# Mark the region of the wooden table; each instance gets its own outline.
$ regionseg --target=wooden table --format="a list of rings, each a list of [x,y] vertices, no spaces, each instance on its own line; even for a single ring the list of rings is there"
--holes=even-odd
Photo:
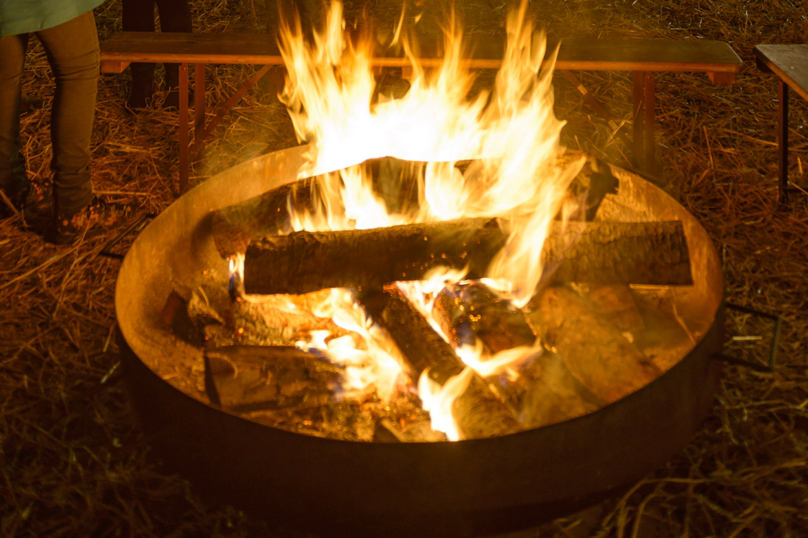
[[[120,73],[132,62],[180,63],[180,193],[187,188],[189,155],[195,155],[205,139],[228,111],[271,67],[284,65],[273,37],[263,34],[216,34],[119,32],[101,45],[101,71],[105,73]],[[680,41],[664,40],[619,40],[563,39],[554,66],[571,80],[597,112],[608,117],[605,110],[586,90],[570,71],[575,70],[618,70],[634,72],[633,107],[633,152],[636,165],[653,173],[655,169],[654,112],[654,72],[704,72],[715,83],[732,84],[743,62],[728,44],[717,41],[693,40]],[[205,94],[204,65],[209,64],[251,64],[265,66],[228,100],[213,120],[205,125]],[[499,69],[506,44],[500,40],[485,40],[475,46],[473,56],[462,62],[470,69]],[[188,64],[195,64],[194,144],[188,151]],[[420,62],[425,67],[437,67],[444,60],[438,42],[420,42]],[[371,60],[376,67],[402,67],[406,74],[411,62],[400,51],[386,53]],[[555,44],[549,43],[543,65],[551,64]]]
[[[780,204],[787,204],[790,192],[800,192],[805,193],[808,187],[794,186],[788,181],[788,133],[789,87],[796,91],[803,99],[808,100],[808,45],[780,45],[764,44],[753,47],[758,66],[763,72],[773,73],[779,77],[778,110],[778,156],[779,200]]]

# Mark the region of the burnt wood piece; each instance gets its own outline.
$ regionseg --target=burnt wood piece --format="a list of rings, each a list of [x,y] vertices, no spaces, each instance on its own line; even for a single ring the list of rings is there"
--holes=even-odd
[[[244,252],[252,238],[276,235],[290,228],[289,206],[296,212],[310,212],[316,208],[324,210],[320,205],[316,178],[309,178],[301,181],[285,185],[237,204],[216,210],[212,215],[212,235],[219,253],[224,259]],[[417,210],[419,203],[418,179],[423,177],[426,163],[401,160],[390,156],[366,161],[359,166],[365,167],[367,176],[371,178],[373,191],[384,200],[389,214],[407,214]]]
[[[371,288],[396,281],[421,280],[431,268],[441,265],[459,269],[468,266],[467,279],[482,278],[490,262],[505,243],[506,235],[494,219],[478,218],[364,230],[351,230],[331,232],[297,232],[284,236],[267,237],[253,241],[245,252],[244,275],[245,292],[254,294],[301,293],[334,287]],[[629,283],[663,285],[691,285],[692,281],[688,249],[681,221],[636,223],[584,222],[554,223],[541,254],[555,282]]]
[[[564,421],[597,410],[605,403],[595,396],[573,376],[560,356],[549,352],[537,353],[512,367],[518,375],[515,379],[506,373],[485,378],[488,387],[500,397],[526,428],[533,428]],[[535,345],[536,336],[527,321],[524,313],[509,302],[501,299],[481,282],[469,282],[446,287],[436,298],[435,307],[439,324],[454,346],[474,343],[475,338],[479,338],[491,354],[519,346],[527,347]]]
[[[618,329],[592,311],[586,300],[574,291],[565,287],[547,287],[532,299],[526,307],[528,320],[547,346],[562,355],[571,373],[594,394],[607,403],[612,403],[632,393],[658,378],[662,371],[621,334]]]
[[[313,209],[313,197],[314,181],[310,179],[285,185],[243,202],[214,211],[212,215],[212,235],[218,251],[223,258],[244,253],[252,237],[258,234],[265,235],[275,235],[287,228],[290,220],[289,209],[290,205],[298,211],[305,211]]]
[[[316,179],[311,178],[294,183],[285,185],[240,203],[216,210],[212,214],[212,235],[218,251],[224,259],[239,253],[243,254],[252,238],[277,235],[289,226],[289,205],[297,211],[311,211],[315,205],[313,193],[317,190]],[[419,182],[423,182],[427,162],[409,161],[391,157],[366,160],[361,164],[365,177],[370,177],[374,194],[382,198],[389,214],[411,214],[417,211],[420,203]],[[616,192],[617,179],[612,176],[609,166],[589,158],[587,164],[576,179],[580,190],[586,190],[587,216],[589,221],[606,194]],[[455,162],[455,167],[463,174],[473,161]],[[565,160],[571,162],[585,154],[578,152],[566,152]]]
[[[451,378],[462,373],[466,367],[445,340],[435,332],[423,316],[395,286],[391,286],[382,291],[375,291],[365,294],[361,300],[373,319],[388,331],[402,353],[411,371],[413,379],[417,380],[426,371],[429,378],[442,386]],[[473,374],[467,390],[454,402],[453,410],[462,436],[466,439],[495,437],[521,431],[523,427],[502,402],[493,394],[477,374]]]
[[[455,347],[466,345],[474,346],[477,337],[492,356],[501,351],[521,346],[532,346],[535,342],[536,336],[526,320],[523,312],[508,301],[500,298],[490,288],[479,282],[464,282],[445,287],[436,297],[433,309],[433,315],[444,333]]]
[[[635,333],[641,331],[645,328],[643,318],[630,287],[626,285],[613,284],[577,290],[590,302],[594,312],[606,319],[620,330]]]
[[[535,357],[521,369],[521,375],[513,381],[501,384],[507,393],[506,403],[516,411],[521,423],[528,428],[535,428],[566,421],[596,411],[605,405],[604,401],[596,396],[579,381],[570,371],[564,359],[560,354],[545,350],[541,355]]]
[[[279,409],[320,406],[331,401],[344,375],[344,370],[323,357],[288,346],[228,346],[207,350],[204,355],[206,390],[211,401],[226,409],[238,412],[248,412],[265,409]]]

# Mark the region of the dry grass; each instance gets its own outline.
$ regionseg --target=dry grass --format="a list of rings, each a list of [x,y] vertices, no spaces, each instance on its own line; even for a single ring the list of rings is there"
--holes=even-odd
[[[611,0],[552,0],[530,6],[552,35],[721,39],[730,43],[746,62],[735,86],[714,86],[703,76],[667,73],[657,76],[658,156],[663,183],[705,225],[724,259],[728,300],[783,315],[784,323],[776,372],[764,374],[728,366],[714,409],[691,445],[623,497],[588,513],[524,532],[518,536],[714,536],[731,537],[808,536],[808,335],[805,270],[808,253],[808,197],[798,197],[787,210],[776,207],[776,81],[756,70],[751,50],[757,43],[797,43],[805,40],[807,27],[802,4],[792,0]],[[116,232],[66,248],[52,247],[11,219],[0,222],[0,400],[2,483],[0,487],[0,533],[4,536],[299,536],[296,531],[271,529],[229,508],[207,508],[183,480],[166,473],[148,457],[149,449],[132,418],[117,370],[113,292],[118,262],[98,256],[104,242]],[[127,75],[101,77],[93,146],[93,179],[95,191],[135,205],[139,211],[160,211],[173,201],[177,169],[176,114],[157,109],[130,117],[123,108]],[[211,138],[192,183],[256,155],[296,143],[287,117],[277,104],[253,90],[235,107]],[[54,85],[41,46],[31,47],[24,83],[24,96],[44,99],[44,106],[26,113],[21,121],[30,177],[41,184],[49,179],[50,146],[47,117]],[[557,114],[570,122],[564,132],[565,143],[625,165],[628,150],[604,121],[589,111],[569,82],[557,77]],[[197,31],[260,31],[262,3],[193,2]],[[765,363],[771,325],[745,314],[729,313],[728,335],[762,336],[761,340],[728,341],[727,353]],[[580,73],[583,82],[619,120],[629,117],[630,78],[624,73]],[[499,0],[474,0],[458,8],[471,35],[498,33],[507,7]],[[209,112],[253,73],[251,67],[209,66]],[[795,98],[792,108],[793,175],[800,176],[806,155],[806,104]],[[102,40],[119,29],[119,4],[106,4],[96,11]],[[365,9],[380,21],[396,20],[401,3],[368,2]],[[355,2],[346,11],[357,14],[363,7]]]

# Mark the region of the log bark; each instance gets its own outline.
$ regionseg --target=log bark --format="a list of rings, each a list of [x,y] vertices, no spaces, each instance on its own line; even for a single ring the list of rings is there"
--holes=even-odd
[[[476,338],[480,340],[490,355],[519,346],[533,346],[536,336],[526,320],[524,313],[509,302],[500,298],[484,284],[477,282],[469,282],[445,287],[436,297],[433,313],[443,331],[454,347],[465,345],[474,346]]]
[[[633,334],[641,331],[645,328],[642,316],[629,286],[616,284],[602,286],[588,287],[577,290],[589,301],[595,313],[608,320],[619,329]]]
[[[265,409],[278,409],[319,406],[331,401],[344,375],[344,371],[323,357],[302,351],[290,346],[230,346],[208,350],[204,354],[206,390],[211,401],[227,409],[238,412],[247,412]]]
[[[252,238],[276,235],[289,229],[290,218],[289,207],[298,212],[311,212],[318,203],[316,178],[310,178],[277,188],[243,202],[214,211],[212,215],[212,236],[219,254],[224,258],[244,253]],[[384,199],[389,214],[408,214],[417,210],[419,203],[418,179],[423,177],[426,163],[406,161],[390,157],[367,160],[362,165],[376,195]]]
[[[512,366],[519,374],[514,380],[507,374],[485,378],[487,385],[499,397],[526,428],[535,428],[571,419],[596,410],[603,406],[604,402],[595,396],[574,377],[558,354],[546,351]],[[492,355],[518,346],[532,347],[537,339],[523,312],[507,301],[501,299],[482,283],[472,282],[448,286],[437,296],[435,306],[439,325],[455,347],[462,344],[473,345],[476,337]]]
[[[302,293],[330,287],[370,288],[396,281],[422,279],[429,270],[439,265],[460,269],[469,266],[468,279],[482,278],[491,261],[505,243],[507,237],[494,219],[479,218],[363,230],[351,230],[331,232],[298,232],[283,236],[265,237],[250,244],[245,257],[244,282],[246,292],[259,294]],[[644,223],[586,222],[554,223],[542,253],[548,272],[556,282],[630,283],[664,285],[692,285],[689,255],[681,221]]]
[[[422,315],[396,287],[389,287],[384,290],[368,293],[362,298],[362,302],[375,321],[385,327],[401,351],[416,380],[426,371],[430,378],[442,386],[452,377],[459,375],[467,368],[453,351],[450,345],[437,334]],[[466,439],[494,437],[521,431],[523,427],[507,408],[489,389],[480,377],[474,374],[468,388],[454,403],[453,410],[462,436]]]
[[[546,351],[533,359],[522,371],[519,377],[505,386],[508,396],[506,403],[517,411],[520,422],[528,428],[536,428],[569,420],[595,411],[605,405],[604,401],[596,396],[579,381],[570,371],[563,357],[557,353]]]
[[[526,308],[529,322],[542,338],[546,346],[558,351],[572,374],[591,392],[607,403],[614,402],[643,387],[661,375],[661,370],[622,335],[619,330],[591,310],[585,299],[572,290],[564,287],[548,287],[532,299]]]
[[[252,238],[259,235],[264,236],[278,234],[289,226],[290,215],[288,209],[290,204],[299,211],[311,210],[313,206],[314,179],[307,180],[285,185],[243,202],[214,211],[212,217],[212,234],[217,250],[224,259],[246,251],[247,246]]]

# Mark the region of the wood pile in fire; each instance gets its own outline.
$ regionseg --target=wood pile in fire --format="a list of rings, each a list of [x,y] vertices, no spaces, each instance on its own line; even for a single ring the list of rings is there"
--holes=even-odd
[[[435,430],[419,396],[419,383],[427,382],[442,390],[463,377],[463,388],[450,406],[460,439],[495,437],[568,420],[594,411],[648,385],[679,359],[693,339],[676,315],[670,286],[692,285],[689,255],[681,222],[607,222],[592,220],[603,197],[619,187],[608,169],[591,160],[570,188],[570,196],[584,194],[580,220],[554,221],[542,252],[545,273],[529,303],[519,309],[480,280],[508,237],[495,218],[474,218],[359,230],[290,233],[291,213],[315,210],[319,202],[317,177],[289,184],[212,214],[212,235],[222,258],[243,257],[243,266],[234,272],[226,289],[219,282],[201,286],[184,304],[181,314],[166,316],[176,333],[205,348],[204,389],[213,404],[270,426],[314,435],[349,440],[388,442],[446,440],[445,434]],[[389,394],[381,395],[373,383],[357,388],[348,381],[350,366],[334,360],[329,351],[310,345],[313,333],[327,334],[326,340],[347,337],[361,350],[368,348],[361,335],[316,310],[333,288],[348,288],[351,299],[394,343],[402,371]],[[374,191],[388,204],[388,210],[405,212],[418,202],[411,180],[424,170],[422,165],[387,158],[365,163],[374,181]],[[436,266],[467,270],[464,280],[430,295],[430,322],[399,284],[422,280]],[[481,346],[482,368],[469,369],[462,350]],[[509,353],[519,354],[503,368],[487,368],[485,362],[498,360]]]

